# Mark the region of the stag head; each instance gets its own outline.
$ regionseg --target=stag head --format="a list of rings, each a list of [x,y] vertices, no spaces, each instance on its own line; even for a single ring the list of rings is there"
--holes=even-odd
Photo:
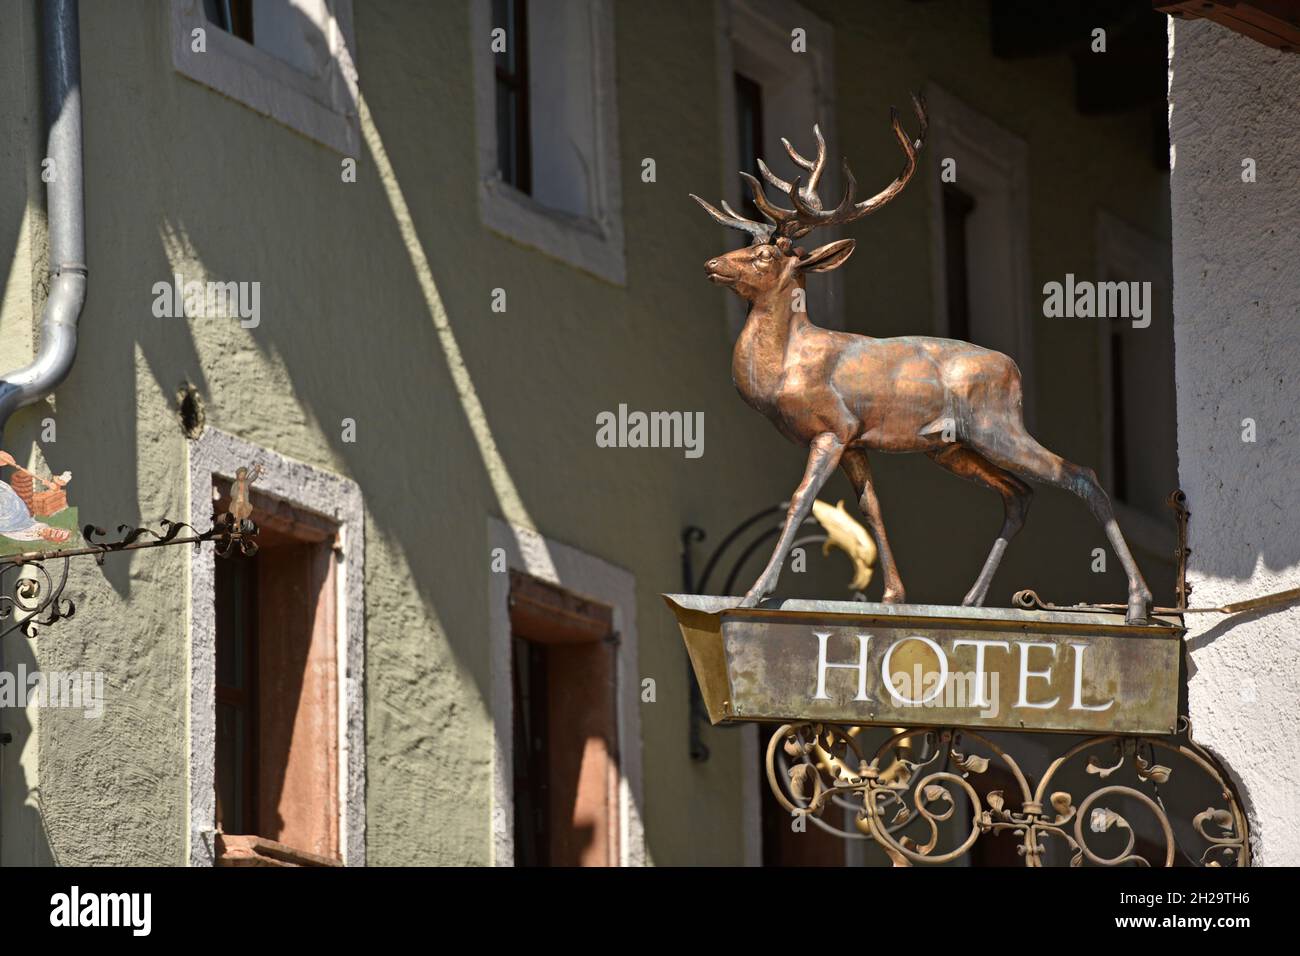
[[[730,288],[747,301],[753,302],[768,293],[783,293],[802,284],[801,278],[804,273],[830,271],[847,260],[856,243],[851,239],[838,240],[807,253],[803,249],[795,247],[789,239],[782,237],[773,242],[744,247],[707,261],[705,267],[708,281]]]
[[[739,173],[749,186],[754,204],[767,222],[754,221],[735,212],[724,200],[720,210],[694,194],[690,195],[717,223],[746,232],[752,237],[752,245],[709,260],[705,269],[710,281],[729,287],[750,301],[766,292],[784,288],[807,272],[828,271],[841,265],[853,251],[853,240],[840,240],[807,252],[793,243],[817,228],[845,225],[880,209],[900,193],[915,173],[917,153],[923,146],[929,120],[923,99],[914,93],[912,99],[921,129],[914,142],[903,129],[897,110],[891,107],[891,127],[906,156],[904,168],[891,184],[867,200],[855,201],[856,181],[845,159],[842,168],[846,191],[836,207],[826,210],[817,192],[827,158],[826,144],[818,126],[812,127],[817,146],[815,159],[806,159],[784,138],[781,142],[795,164],[808,173],[806,184],[799,175],[790,183],[776,176],[761,158],[756,161],[764,180],[789,198],[792,209],[769,202],[761,182],[746,172]]]

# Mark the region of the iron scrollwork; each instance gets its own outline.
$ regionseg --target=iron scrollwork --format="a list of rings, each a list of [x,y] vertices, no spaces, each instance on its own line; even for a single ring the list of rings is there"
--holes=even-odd
[[[1034,786],[1009,751],[975,730],[952,728],[898,729],[869,755],[863,745],[861,728],[809,723],[783,725],[769,740],[766,761],[768,783],[785,811],[839,837],[874,841],[897,866],[950,863],[966,855],[983,839],[1011,839],[1026,866],[1044,866],[1051,840],[1066,848],[1070,866],[1249,866],[1250,854],[1246,816],[1215,758],[1192,739],[1190,721],[1182,716],[1177,734],[1164,737],[1095,736],[1073,745],[1054,758]],[[1166,803],[1186,795],[1183,789],[1161,792],[1174,776],[1201,775],[1218,802],[1198,812]],[[1069,771],[1097,781],[1078,799],[1058,782]],[[1155,838],[1138,841],[1133,806],[1153,821]],[[1126,833],[1121,849],[1104,852],[1097,847],[1098,835]],[[848,811],[845,826],[837,826],[825,811],[834,806]],[[976,786],[995,764],[998,790]]]
[[[210,529],[200,532],[188,524],[162,519],[161,531],[125,525],[117,526],[118,539],[102,540],[109,532],[90,524],[83,528],[84,547],[13,554],[0,558],[0,639],[17,630],[29,638],[35,637],[40,628],[74,616],[76,608],[72,599],[62,597],[68,581],[69,563],[73,557],[91,555],[101,566],[106,554],[191,543],[197,551],[204,542],[213,542],[217,556],[225,558],[237,552],[251,558],[257,551],[257,525],[251,520],[227,512],[218,515]],[[58,570],[52,575],[46,564],[57,564]]]
[[[0,567],[0,639],[18,629],[27,637],[35,637],[38,628],[50,625],[75,615],[75,602],[62,596],[68,580],[69,556],[58,559],[57,581],[42,561],[11,562]],[[31,569],[24,576],[23,569]],[[18,572],[12,578],[10,572]]]

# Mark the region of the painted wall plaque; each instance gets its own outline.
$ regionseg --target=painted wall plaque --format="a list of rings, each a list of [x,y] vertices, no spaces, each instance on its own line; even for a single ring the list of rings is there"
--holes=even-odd
[[[69,506],[66,489],[73,476],[68,471],[46,478],[21,466],[6,452],[0,450],[0,465],[13,469],[7,481],[0,481],[0,556],[78,546],[80,542],[77,507]]]

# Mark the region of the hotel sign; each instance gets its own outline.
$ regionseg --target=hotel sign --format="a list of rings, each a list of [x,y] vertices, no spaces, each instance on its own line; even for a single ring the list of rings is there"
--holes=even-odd
[[[953,726],[1088,733],[1165,734],[1175,732],[1182,628],[1172,621],[1143,626],[1123,624],[1123,617],[1083,613],[836,602],[787,601],[778,609],[738,609],[733,598],[667,595],[677,617],[712,721],[821,721],[844,724],[903,726]]]

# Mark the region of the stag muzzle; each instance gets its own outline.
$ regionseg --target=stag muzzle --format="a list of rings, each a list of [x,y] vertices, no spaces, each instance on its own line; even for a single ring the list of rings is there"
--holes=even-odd
[[[724,256],[709,259],[705,264],[706,278],[714,284],[729,286],[735,282],[738,275],[730,261]]]

